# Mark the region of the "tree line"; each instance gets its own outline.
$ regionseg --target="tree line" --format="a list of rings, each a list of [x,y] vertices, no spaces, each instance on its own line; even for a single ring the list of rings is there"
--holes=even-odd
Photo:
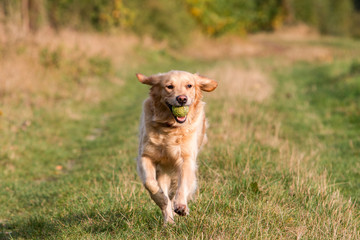
[[[318,29],[321,33],[334,35],[360,37],[360,0],[229,0],[171,0],[78,0],[0,0],[0,21],[4,24],[13,24],[21,27],[23,31],[36,31],[44,25],[57,29],[68,27],[80,30],[110,31],[118,29],[132,31],[139,34],[149,34],[160,39],[172,35],[181,39],[194,29],[199,28],[206,34],[212,36],[218,36],[229,33],[244,34],[260,31],[271,31],[284,25],[295,24],[301,22],[308,24]]]

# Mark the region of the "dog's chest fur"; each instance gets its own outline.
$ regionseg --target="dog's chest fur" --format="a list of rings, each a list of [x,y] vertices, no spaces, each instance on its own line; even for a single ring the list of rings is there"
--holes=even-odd
[[[177,127],[167,126],[151,121],[152,117],[150,112],[145,111],[142,126],[140,130],[140,140],[141,146],[139,155],[146,155],[155,160],[158,164],[169,167],[182,164],[183,159],[186,159],[190,156],[196,158],[199,148],[203,142],[205,126],[205,116],[203,110],[203,104],[201,103],[198,107],[196,117],[194,117],[184,125]]]
[[[144,152],[147,154],[149,154],[157,160],[159,164],[164,165],[178,165],[182,163],[182,160],[191,154],[196,154],[197,149],[190,146],[196,145],[196,138],[197,132],[193,129],[182,128],[169,131],[168,132],[166,128],[162,129],[164,131],[159,131],[159,129],[152,127],[148,128],[147,136],[148,140],[145,147]],[[191,142],[193,144],[188,144]]]

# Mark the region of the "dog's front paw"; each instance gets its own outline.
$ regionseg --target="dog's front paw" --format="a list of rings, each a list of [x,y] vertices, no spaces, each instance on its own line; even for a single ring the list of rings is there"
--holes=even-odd
[[[170,217],[166,217],[168,218],[165,218],[164,222],[164,226],[170,225],[174,225],[175,223],[174,219]]]
[[[184,204],[175,204],[175,208],[174,209],[175,213],[176,213],[181,216],[185,216],[189,214],[189,210],[187,206]]]

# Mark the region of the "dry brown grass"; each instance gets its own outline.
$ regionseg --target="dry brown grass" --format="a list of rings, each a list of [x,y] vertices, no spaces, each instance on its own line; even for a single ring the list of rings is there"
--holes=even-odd
[[[256,65],[252,66],[248,69],[245,69],[244,67],[234,64],[228,63],[219,65],[203,73],[211,78],[216,79],[221,83],[217,89],[217,94],[213,97],[239,97],[250,101],[254,101],[261,102],[267,99],[271,95],[273,88],[271,81],[264,71],[261,71]]]
[[[318,34],[312,29],[304,25],[299,25],[299,26],[284,28],[274,33],[263,33],[252,35],[246,37],[228,36],[218,39],[210,39],[203,36],[196,36],[193,41],[185,50],[186,54],[195,58],[211,60],[244,57],[244,58],[251,57],[268,57],[277,56],[277,61],[287,65],[297,61],[318,62],[329,62],[333,60],[334,54],[331,48],[322,46],[316,46],[309,44],[309,41],[315,41],[321,39],[320,35]]]
[[[60,47],[67,49],[71,52],[75,50],[84,54],[87,56],[97,56],[99,55],[111,59],[114,65],[118,66],[127,61],[129,56],[133,51],[134,46],[139,43],[139,39],[133,35],[124,33],[122,34],[104,34],[85,32],[78,32],[70,30],[63,30],[55,34],[51,29],[44,29],[35,35],[33,41],[42,46],[47,46],[52,49]]]
[[[190,44],[184,49],[184,53],[189,56],[200,59],[212,60],[224,58],[233,58],[243,56],[255,56],[259,54],[263,49],[261,45],[252,42],[245,38],[238,37],[234,36],[229,36],[217,39],[213,39],[205,37],[202,35],[196,35]]]
[[[57,33],[49,29],[43,29],[35,34],[24,35],[7,29],[7,34],[1,34],[0,61],[0,106],[5,118],[14,120],[20,118],[24,121],[31,118],[34,108],[50,108],[62,101],[72,99],[76,102],[98,103],[103,96],[98,87],[99,78],[93,73],[92,66],[89,62],[90,58],[109,60],[110,65],[117,67],[127,60],[138,40],[134,36],[120,35],[105,35],[93,33],[81,33],[69,30],[64,30]],[[122,82],[113,72],[106,73],[107,79],[121,86]],[[5,33],[4,27],[0,27],[0,32]],[[20,106],[22,111],[13,111]],[[70,108],[66,110],[72,116]]]

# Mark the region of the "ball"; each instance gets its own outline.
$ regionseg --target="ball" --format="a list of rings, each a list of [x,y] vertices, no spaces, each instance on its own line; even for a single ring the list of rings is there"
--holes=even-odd
[[[179,117],[184,117],[188,114],[189,110],[189,106],[182,106],[178,107],[176,106],[172,106],[172,114],[173,112],[174,116]]]

